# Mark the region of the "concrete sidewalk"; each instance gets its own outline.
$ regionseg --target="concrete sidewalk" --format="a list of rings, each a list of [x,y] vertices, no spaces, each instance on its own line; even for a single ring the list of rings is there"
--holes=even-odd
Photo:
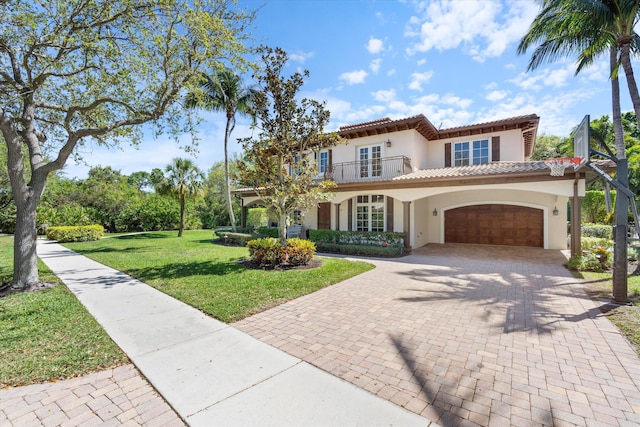
[[[428,420],[308,364],[235,329],[122,273],[91,260],[52,242],[39,241],[37,254],[79,299],[157,390],[183,419],[191,426],[282,425],[326,426],[377,425],[420,426],[435,425]]]

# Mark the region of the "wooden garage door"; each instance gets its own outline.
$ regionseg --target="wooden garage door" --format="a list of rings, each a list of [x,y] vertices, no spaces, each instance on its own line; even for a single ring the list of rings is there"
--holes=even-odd
[[[503,245],[543,247],[543,211],[539,209],[512,205],[490,204],[461,207],[445,211],[445,243],[469,243]]]

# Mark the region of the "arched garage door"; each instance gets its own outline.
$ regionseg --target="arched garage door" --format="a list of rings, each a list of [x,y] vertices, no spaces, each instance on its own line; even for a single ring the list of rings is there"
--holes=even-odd
[[[502,245],[524,246],[543,247],[544,241],[543,210],[521,206],[497,204],[485,204],[456,208],[445,211],[445,243],[468,243]]]

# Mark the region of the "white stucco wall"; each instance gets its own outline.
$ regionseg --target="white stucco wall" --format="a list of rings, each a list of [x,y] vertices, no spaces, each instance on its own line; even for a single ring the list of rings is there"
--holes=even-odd
[[[496,132],[431,141],[428,142],[428,152],[427,156],[428,162],[424,168],[440,168],[445,167],[445,144],[452,143],[452,148],[456,142],[470,142],[488,138],[490,145],[493,136],[500,136],[500,161],[524,161],[524,146],[521,135],[521,130],[513,130]],[[491,158],[491,146],[489,152],[490,161],[494,161]]]
[[[498,193],[490,190],[463,190],[430,197],[427,202],[420,201],[420,205],[425,207],[427,211],[418,211],[415,218],[416,230],[414,234],[416,247],[428,243],[444,243],[444,224],[445,212],[449,209],[478,204],[506,204],[530,207],[543,210],[544,230],[544,249],[567,249],[567,207],[568,197],[554,195],[531,191],[525,193],[513,190],[503,190]],[[553,211],[556,207],[559,215],[553,215]],[[438,213],[437,217],[432,215],[434,208]],[[425,240],[424,231],[425,227],[427,231]]]

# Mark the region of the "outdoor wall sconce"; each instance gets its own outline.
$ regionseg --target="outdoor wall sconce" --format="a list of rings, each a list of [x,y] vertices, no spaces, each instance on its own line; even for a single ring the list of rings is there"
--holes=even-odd
[[[433,216],[437,216],[438,214],[437,209],[434,208],[433,212],[432,213]]]
[[[386,147],[391,147],[392,144],[389,138],[386,142]]]
[[[554,216],[558,216],[559,215],[559,211],[558,211],[557,207],[554,207],[554,210],[552,212]]]

